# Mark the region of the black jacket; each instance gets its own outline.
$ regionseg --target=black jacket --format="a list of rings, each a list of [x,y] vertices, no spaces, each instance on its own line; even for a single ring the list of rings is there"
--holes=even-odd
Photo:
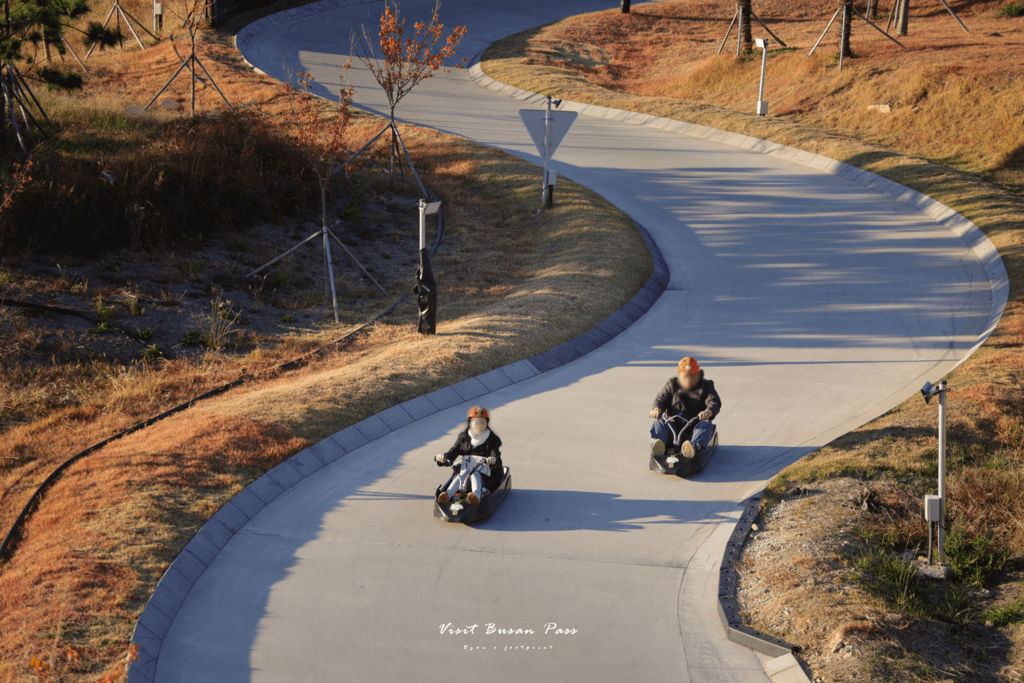
[[[712,381],[705,379],[703,370],[700,370],[700,381],[694,389],[688,390],[683,388],[677,376],[672,377],[666,384],[654,401],[653,407],[659,409],[670,416],[678,415],[688,420],[693,418],[706,409],[710,410],[716,418],[721,409],[721,400],[715,389]]]
[[[491,491],[497,490],[503,478],[503,466],[500,453],[501,439],[492,431],[484,442],[473,448],[468,429],[461,432],[457,438],[454,446],[445,453],[445,464],[451,464],[459,455],[472,455],[486,458],[492,456],[496,457],[496,465],[490,465],[490,475],[481,476],[481,482],[484,487]],[[453,470],[458,468],[453,465]]]

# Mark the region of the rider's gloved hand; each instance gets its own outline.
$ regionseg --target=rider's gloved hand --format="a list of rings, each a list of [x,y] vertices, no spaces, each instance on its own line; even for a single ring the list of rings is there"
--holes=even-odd
[[[661,414],[661,410],[656,407],[651,410],[650,415],[651,419],[657,419],[659,418]]]
[[[704,420],[710,420],[713,418],[713,414],[711,410],[707,409],[698,414],[699,419]]]
[[[496,457],[490,455],[487,459],[487,464],[490,465],[495,465],[497,461]]]
[[[435,456],[435,461],[436,461],[438,465],[444,465],[445,463],[445,455],[443,454],[439,454]]]

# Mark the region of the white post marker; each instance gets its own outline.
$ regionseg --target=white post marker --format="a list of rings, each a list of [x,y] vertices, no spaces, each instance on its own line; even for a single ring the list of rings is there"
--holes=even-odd
[[[437,213],[441,205],[441,201],[427,203],[425,199],[419,200],[419,250],[422,252],[425,248],[426,241],[425,236],[425,216]]]
[[[947,384],[945,380],[940,380],[936,386],[927,381],[920,391],[926,403],[930,403],[932,396],[939,395],[938,456],[938,499],[937,506],[928,503],[928,499],[934,497],[926,496],[925,501],[926,520],[929,524],[929,539],[930,535],[930,524],[934,521],[938,524],[937,552],[939,561],[944,563],[945,559],[945,481],[946,449],[946,422],[945,415]]]
[[[764,100],[764,92],[766,65],[767,51],[769,42],[767,38],[759,38],[754,40],[755,46],[763,50],[759,90],[756,112],[756,116],[766,116],[769,104]]]
[[[549,205],[551,197],[549,187],[555,183],[549,181],[549,165],[551,158],[579,114],[571,111],[560,112],[551,110],[552,104],[557,108],[562,100],[553,100],[549,96],[546,111],[528,110],[520,110],[520,115],[542,159],[544,174],[542,178],[542,205]]]

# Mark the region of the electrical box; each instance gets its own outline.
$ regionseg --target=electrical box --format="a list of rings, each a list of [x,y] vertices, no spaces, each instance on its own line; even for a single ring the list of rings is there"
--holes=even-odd
[[[937,495],[926,495],[924,498],[924,509],[925,521],[930,522],[940,522],[942,517],[942,511],[941,498]]]
[[[549,170],[547,173],[546,185],[551,186],[556,185],[558,175],[557,171]]]
[[[756,107],[756,116],[766,116],[768,109],[768,101],[758,101]]]

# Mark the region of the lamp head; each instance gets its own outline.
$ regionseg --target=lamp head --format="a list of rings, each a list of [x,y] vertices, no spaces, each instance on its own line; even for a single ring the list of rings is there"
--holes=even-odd
[[[562,102],[562,99],[552,99],[552,103],[553,107],[558,108]]]
[[[941,387],[937,385],[933,385],[927,381],[920,391],[926,403],[926,404],[930,403],[930,399],[941,391]]]

